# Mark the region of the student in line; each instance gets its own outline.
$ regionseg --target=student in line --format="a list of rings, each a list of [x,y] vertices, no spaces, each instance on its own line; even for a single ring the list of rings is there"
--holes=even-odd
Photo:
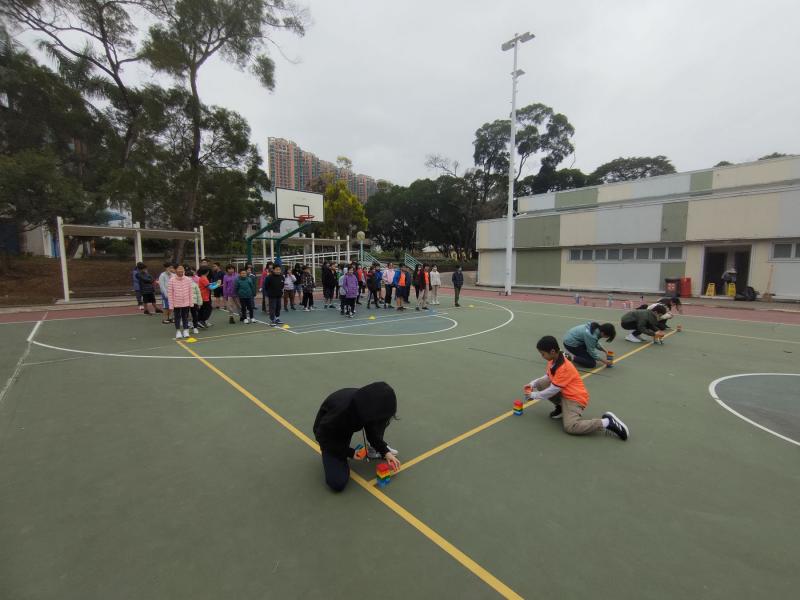
[[[239,276],[236,280],[236,285],[235,290],[239,301],[240,309],[240,323],[250,324],[253,320],[254,306],[254,299],[256,295],[256,291],[254,282],[248,275],[246,268],[242,268],[239,272]]]
[[[283,307],[284,312],[288,310],[291,305],[291,310],[296,310],[294,297],[295,297],[295,287],[301,287],[301,281],[295,276],[294,271],[288,269],[284,275]]]
[[[212,263],[211,272],[209,276],[209,280],[211,284],[215,284],[213,291],[213,308],[220,309],[224,308],[225,304],[223,297],[223,292],[222,285],[225,274],[225,272],[221,267],[219,262]]]
[[[322,267],[321,275],[323,290],[323,309],[332,308],[333,306],[334,291],[336,286],[335,275],[333,267],[330,263],[325,262]]]
[[[638,309],[625,313],[621,319],[621,327],[631,332],[626,336],[626,340],[633,343],[642,343],[643,340],[639,337],[643,333],[654,338],[654,341],[663,338],[665,334],[658,327],[658,319],[667,312],[666,307],[657,303],[652,310],[646,309]]]
[[[269,314],[270,326],[273,327],[283,323],[280,319],[281,307],[281,302],[284,292],[284,278],[280,264],[275,264],[271,273],[264,279],[262,293],[265,298],[267,298]]]
[[[154,278],[149,272],[147,266],[143,263],[139,263],[139,265],[136,277],[138,281],[140,293],[142,301],[144,314],[148,315],[156,313],[156,304],[155,297]]]
[[[168,302],[173,311],[176,331],[175,339],[190,337],[189,326],[189,318],[190,308],[193,303],[193,282],[185,273],[185,269],[183,265],[178,265],[175,270],[175,276],[170,278],[167,287]]]
[[[612,412],[605,412],[600,419],[586,419],[581,416],[589,402],[589,395],[582,378],[573,364],[564,357],[554,336],[546,335],[539,340],[536,347],[543,359],[547,361],[545,375],[528,383],[532,391],[526,395],[529,399],[548,400],[556,406],[549,416],[553,419],[561,419],[564,432],[573,435],[586,435],[598,431],[607,430],[618,436],[623,441],[628,439],[630,434],[628,427]]]
[[[382,276],[385,289],[384,308],[388,309],[392,308],[391,302],[392,300],[392,296],[396,271],[392,262],[389,262],[386,269],[383,272]]]
[[[436,265],[431,266],[430,275],[431,297],[430,305],[439,305],[438,295],[439,289],[441,285],[441,276]]]
[[[234,265],[228,264],[225,269],[225,274],[222,286],[226,309],[229,313],[229,324],[235,323],[234,315],[239,315],[241,308],[236,290],[236,284],[238,277],[236,273]]]
[[[201,302],[198,313],[198,323],[199,327],[205,329],[212,325],[207,321],[213,311],[212,298],[211,294],[209,277],[210,273],[210,268],[201,266],[198,272],[198,276],[197,283],[199,287],[201,295]]]
[[[343,299],[342,308],[343,314],[352,319],[355,314],[355,307],[360,291],[358,279],[355,273],[352,265],[348,266],[345,274],[342,279],[341,288],[341,296]]]
[[[144,309],[138,276],[139,271],[141,267],[144,263],[138,261],[132,271],[132,285],[135,296],[137,301],[138,309],[143,311]]]
[[[611,343],[615,338],[616,332],[614,326],[609,323],[599,324],[595,322],[589,322],[569,329],[564,338],[564,355],[577,365],[593,369],[597,366],[598,361],[608,367],[609,363],[606,352],[600,345],[600,340],[604,339]],[[605,357],[601,356],[601,352]]]
[[[158,282],[162,300],[162,304],[164,315],[162,322],[164,324],[172,323],[174,321],[171,317],[171,306],[169,302],[167,293],[169,280],[175,275],[175,264],[166,261],[163,265],[164,269],[159,276]]]
[[[417,311],[424,310],[429,310],[428,304],[428,300],[430,285],[430,271],[428,265],[422,265],[422,266],[417,273],[417,304],[416,309]]]
[[[363,429],[369,444],[389,465],[395,472],[402,466],[397,457],[397,451],[391,448],[384,440],[384,432],[397,412],[397,399],[394,390],[386,382],[375,382],[361,388],[344,388],[330,394],[321,405],[314,422],[313,431],[320,448],[326,484],[335,492],[341,492],[346,486],[350,476],[349,459],[355,459],[355,449],[350,446],[352,435]]]
[[[460,307],[459,301],[461,289],[463,287],[464,279],[462,268],[459,264],[456,269],[452,275],[452,281],[454,289],[454,307]]]
[[[304,311],[308,312],[314,309],[314,302],[313,293],[315,286],[314,278],[311,272],[311,266],[305,265],[302,272],[301,285],[303,292],[302,303]]]
[[[401,263],[398,270],[395,271],[394,278],[392,282],[392,286],[395,290],[395,298],[398,312],[406,310],[404,304],[408,303],[408,299],[410,291],[411,281],[411,274],[405,264]]]

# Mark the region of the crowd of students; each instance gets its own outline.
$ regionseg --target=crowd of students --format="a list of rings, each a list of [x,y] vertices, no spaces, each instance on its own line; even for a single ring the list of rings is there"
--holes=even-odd
[[[242,325],[259,321],[254,318],[256,300],[261,293],[261,311],[268,316],[271,328],[283,324],[280,312],[301,309],[306,312],[315,311],[314,293],[317,286],[312,267],[298,263],[292,266],[268,262],[259,279],[250,263],[239,269],[229,263],[224,269],[220,263],[203,260],[196,271],[189,266],[165,262],[158,278],[153,277],[144,263],[137,263],[133,271],[133,286],[140,309],[145,315],[163,314],[162,323],[175,325],[175,339],[187,338],[212,325],[210,319],[214,309],[227,311],[229,324],[236,324],[236,316]],[[352,319],[366,297],[366,309],[393,309],[405,312],[413,304],[416,311],[430,310],[430,306],[440,305],[439,291],[443,281],[436,265],[418,265],[413,270],[402,262],[396,270],[391,262],[384,268],[377,262],[367,266],[354,262],[347,264],[324,262],[321,272],[323,309],[336,308],[336,300],[341,315]],[[462,267],[457,267],[451,278],[455,294],[455,306],[460,308],[459,297],[464,281]],[[161,297],[161,309],[156,302],[156,288]]]

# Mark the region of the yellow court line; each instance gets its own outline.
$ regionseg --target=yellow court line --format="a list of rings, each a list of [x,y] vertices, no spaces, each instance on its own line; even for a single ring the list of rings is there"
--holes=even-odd
[[[521,596],[467,555],[456,547],[394,500],[378,490],[362,477],[355,473],[351,473],[351,479],[449,555],[503,597],[516,600],[522,600]],[[316,452],[321,453],[318,444],[230,377],[182,342],[177,342],[181,347],[274,419],[281,425]]]
[[[477,434],[513,415],[513,411],[510,410],[462,434],[427,451],[422,454],[403,463],[400,471],[404,471],[417,464],[451,447],[456,444]],[[621,361],[653,345],[653,342],[649,342],[615,359],[615,365]],[[603,366],[588,372],[581,376],[583,380],[604,370],[607,367]],[[538,402],[538,400],[531,400],[525,403],[526,408]],[[377,478],[370,481],[371,486],[377,483]],[[663,336],[666,338],[676,333],[674,331]]]

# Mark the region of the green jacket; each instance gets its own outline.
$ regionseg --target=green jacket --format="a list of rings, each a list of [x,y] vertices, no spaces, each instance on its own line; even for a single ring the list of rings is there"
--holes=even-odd
[[[596,359],[601,358],[598,350],[604,350],[599,344],[600,332],[599,328],[592,332],[590,330],[591,322],[571,328],[567,333],[564,339],[564,344],[575,347],[579,347],[584,346],[589,354]]]
[[[635,329],[648,335],[653,336],[657,330],[658,324],[658,315],[651,311],[646,309],[638,309],[624,314],[621,320],[621,324],[635,324]]]
[[[248,276],[244,278],[240,277],[235,281],[235,287],[236,295],[240,298],[254,298],[256,294],[256,286],[254,280]]]

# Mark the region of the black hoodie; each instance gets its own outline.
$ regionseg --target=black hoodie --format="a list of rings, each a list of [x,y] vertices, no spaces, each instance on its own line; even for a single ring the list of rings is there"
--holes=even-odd
[[[394,390],[386,382],[376,382],[361,388],[346,388],[338,390],[327,397],[318,411],[313,428],[314,433],[322,451],[343,459],[354,456],[354,449],[350,447],[352,434],[364,428],[369,443],[383,456],[388,452],[388,447],[382,436],[391,418],[396,414],[397,402]]]

